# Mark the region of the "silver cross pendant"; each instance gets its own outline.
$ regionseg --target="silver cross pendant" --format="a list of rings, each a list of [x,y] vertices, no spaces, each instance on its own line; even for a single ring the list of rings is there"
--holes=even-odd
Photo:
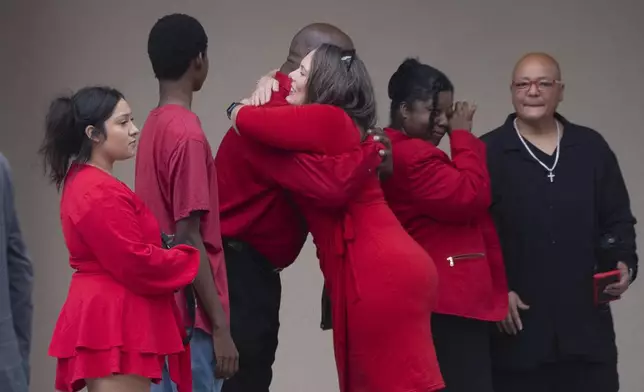
[[[550,180],[551,184],[552,183],[554,182],[554,178],[555,176],[551,170],[547,176]]]

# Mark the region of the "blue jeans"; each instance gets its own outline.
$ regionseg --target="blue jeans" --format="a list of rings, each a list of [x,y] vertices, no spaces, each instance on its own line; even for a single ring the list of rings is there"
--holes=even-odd
[[[212,337],[199,329],[195,329],[190,345],[191,347],[191,362],[193,382],[193,392],[220,392],[223,384],[223,379],[216,379],[214,375],[215,363],[215,359],[213,349]],[[151,392],[177,392],[176,385],[171,381],[166,364],[163,370],[162,380],[160,384],[152,384]]]

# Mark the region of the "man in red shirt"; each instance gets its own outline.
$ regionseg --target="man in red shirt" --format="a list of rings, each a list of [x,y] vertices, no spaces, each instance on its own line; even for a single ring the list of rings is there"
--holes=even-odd
[[[240,371],[223,385],[223,392],[268,392],[272,377],[272,368],[278,343],[279,317],[281,290],[280,271],[295,261],[308,235],[308,229],[288,193],[265,167],[253,157],[253,151],[262,147],[241,137],[232,129],[225,135],[215,158],[219,182],[221,223],[228,275],[231,310],[231,330],[240,353]],[[297,166],[301,174],[289,171],[288,178],[279,179],[289,183],[288,188],[306,195],[313,201],[347,189],[361,173],[367,173],[373,157],[358,149],[349,154],[334,157],[296,155]],[[288,74],[299,67],[301,59],[322,43],[331,43],[347,49],[354,48],[350,37],[336,27],[320,22],[305,27],[296,34],[291,43],[286,61],[273,76],[277,81],[268,105],[286,105],[291,83]],[[313,184],[307,179],[320,161],[324,161],[325,173],[317,171],[314,178],[321,179]]]
[[[175,234],[176,243],[187,243],[200,249],[202,257],[199,271],[194,283],[197,296],[197,310],[194,334],[191,341],[191,349],[194,392],[219,392],[224,379],[231,377],[238,368],[238,353],[230,334],[227,280],[220,231],[217,175],[211,149],[198,117],[191,110],[193,92],[200,90],[208,74],[207,36],[201,24],[194,18],[179,13],[162,17],[151,30],[148,42],[148,52],[155,75],[159,82],[160,98],[158,107],[151,111],[144,125],[139,142],[136,164],[135,191],[151,209],[156,216],[164,232]],[[153,391],[170,392],[174,389],[166,371],[161,384],[153,386]],[[185,310],[185,299],[178,294],[180,309]]]

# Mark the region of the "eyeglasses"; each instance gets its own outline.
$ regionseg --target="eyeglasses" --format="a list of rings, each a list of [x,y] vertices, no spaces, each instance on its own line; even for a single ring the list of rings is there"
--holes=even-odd
[[[512,87],[517,90],[523,91],[528,90],[534,85],[539,91],[546,91],[554,88],[554,86],[563,84],[561,80],[551,79],[539,79],[541,80],[533,81],[526,80],[516,81],[512,81]]]

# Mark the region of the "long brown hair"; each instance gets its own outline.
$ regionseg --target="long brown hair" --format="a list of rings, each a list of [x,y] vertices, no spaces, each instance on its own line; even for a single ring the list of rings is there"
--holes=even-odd
[[[342,108],[364,131],[376,126],[376,107],[375,96],[370,76],[362,60],[355,54],[355,50],[344,50],[337,46],[330,44],[323,44],[316,49],[312,59],[311,70],[306,86],[308,103],[316,103],[333,105]]]

